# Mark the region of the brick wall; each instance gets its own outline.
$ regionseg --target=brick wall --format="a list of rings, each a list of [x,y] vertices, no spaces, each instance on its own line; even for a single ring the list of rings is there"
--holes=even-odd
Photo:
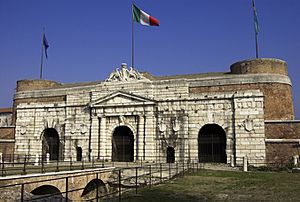
[[[45,89],[60,86],[61,84],[57,82],[53,81],[43,80],[21,80],[17,81],[17,86],[16,90],[17,92],[22,91],[27,91],[34,90]]]
[[[231,65],[230,70],[231,68],[231,73],[236,74],[260,74],[264,73],[277,74],[288,75],[286,62],[282,60],[271,58],[259,58],[261,59],[247,60],[238,62]]]
[[[14,129],[16,128],[12,127],[0,127],[0,151],[3,155],[5,158],[14,154]]]
[[[265,128],[266,138],[269,139],[300,139],[300,123],[265,123]]]
[[[266,143],[266,157],[267,163],[284,164],[291,163],[294,155],[298,155],[300,154],[300,150],[299,143],[293,142],[295,143]]]
[[[295,141],[291,142],[281,142],[283,143],[277,142],[267,142],[266,145],[267,162],[286,163],[290,162],[292,159],[294,155],[299,155],[300,153],[300,146],[299,141],[297,142],[296,140],[300,139],[300,123],[266,123],[265,126],[266,133],[267,139],[286,139],[284,140],[292,139],[296,139]]]

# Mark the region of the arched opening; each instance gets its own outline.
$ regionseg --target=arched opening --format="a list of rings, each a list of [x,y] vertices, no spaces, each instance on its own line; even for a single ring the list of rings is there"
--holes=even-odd
[[[54,129],[52,128],[48,128],[43,131],[42,138],[42,151],[44,161],[46,158],[46,154],[49,153],[50,155],[50,160],[58,160],[59,158],[59,145],[60,145],[58,132]]]
[[[97,196],[97,189],[98,191],[98,197],[105,195],[107,192],[106,186],[105,185],[102,180],[98,179],[93,179],[87,184],[82,193],[81,197],[85,200],[95,199]]]
[[[77,161],[81,161],[82,159],[82,148],[80,147],[76,147],[76,153],[77,151],[76,159]]]
[[[226,134],[222,127],[216,124],[205,124],[200,130],[198,136],[198,152],[199,162],[207,162],[222,163],[226,163]]]
[[[129,128],[126,126],[120,126],[116,128],[113,134],[112,143],[112,161],[121,162],[132,162],[134,159],[134,138],[133,133],[130,128]]]
[[[63,198],[61,191],[56,187],[51,185],[43,185],[39,187],[30,192],[34,195],[32,198],[33,201],[37,200],[46,201],[64,201]]]
[[[168,147],[167,150],[167,163],[174,163],[175,161],[175,151],[173,147]]]

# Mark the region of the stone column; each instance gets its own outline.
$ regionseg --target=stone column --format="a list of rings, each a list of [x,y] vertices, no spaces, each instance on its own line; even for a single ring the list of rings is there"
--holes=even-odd
[[[150,114],[144,117],[144,120],[145,136],[144,139],[144,145],[143,145],[145,149],[143,152],[145,152],[145,160],[154,161],[155,159],[155,143],[156,145],[155,138],[156,129],[155,122],[155,118],[153,114]]]
[[[137,134],[138,134],[136,138],[138,138],[137,142],[136,140],[137,145],[136,146],[138,149],[138,155],[137,153],[138,159],[135,160],[142,160],[143,154],[143,144],[144,128],[144,119],[143,115],[139,115],[138,118],[138,127]]]
[[[97,116],[93,116],[92,119],[91,125],[92,123],[91,130],[91,156],[94,156],[92,157],[97,158],[98,152],[98,144],[99,132],[98,128],[99,130],[99,123],[98,118]]]
[[[100,119],[100,158],[103,159],[103,158],[105,159],[110,158],[107,156],[106,149],[106,137],[107,139],[106,134],[106,118],[105,116],[101,116]]]

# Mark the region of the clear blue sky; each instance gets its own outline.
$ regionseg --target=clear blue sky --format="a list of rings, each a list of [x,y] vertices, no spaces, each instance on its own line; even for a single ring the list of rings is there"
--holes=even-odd
[[[65,83],[104,80],[114,68],[119,67],[122,62],[131,63],[131,0],[0,0],[0,65],[1,69],[0,86],[0,107],[10,107],[17,79],[35,79],[39,77],[39,72],[41,49],[42,27],[46,26],[46,35],[49,42],[48,59],[44,64],[44,79],[54,80]],[[141,71],[147,71],[155,75],[166,75],[228,71],[231,64],[238,61],[255,57],[253,14],[250,0],[135,0],[136,4],[145,11],[160,20],[161,26],[157,27],[147,27],[135,24],[135,67]],[[259,39],[261,58],[273,57],[287,61],[289,68],[289,73],[293,83],[293,95],[297,118],[300,118],[300,81],[299,77],[300,67],[300,0],[255,0],[260,28]]]

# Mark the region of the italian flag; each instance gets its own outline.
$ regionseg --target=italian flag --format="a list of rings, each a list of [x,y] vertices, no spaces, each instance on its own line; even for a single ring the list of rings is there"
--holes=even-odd
[[[159,21],[155,18],[151,16],[142,10],[137,7],[133,4],[132,5],[132,9],[133,21],[137,22],[143,25],[150,26],[159,26]]]

